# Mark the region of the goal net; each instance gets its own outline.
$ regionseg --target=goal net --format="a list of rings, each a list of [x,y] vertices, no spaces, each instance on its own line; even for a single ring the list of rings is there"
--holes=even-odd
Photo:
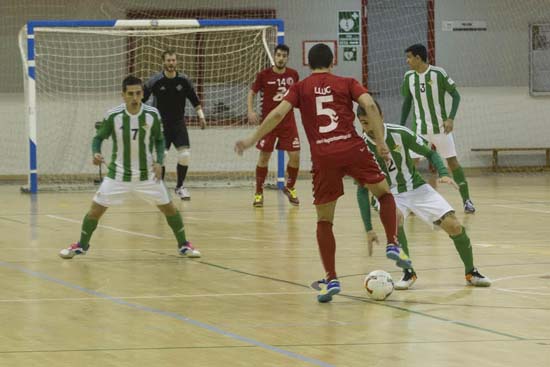
[[[30,124],[30,141],[31,191],[36,188],[33,182],[38,176],[41,188],[50,187],[68,188],[91,183],[98,175],[98,168],[91,165],[91,140],[95,133],[95,123],[102,120],[106,111],[122,103],[120,82],[130,73],[145,80],[162,70],[161,52],[168,49],[176,51],[179,71],[185,73],[193,82],[206,117],[207,129],[200,130],[194,108],[190,103],[186,103],[186,121],[191,141],[190,185],[231,185],[252,182],[255,157],[248,155],[243,159],[236,156],[233,151],[234,142],[253,128],[247,121],[247,93],[258,72],[272,64],[272,52],[282,31],[282,23],[277,20],[134,20],[112,21],[55,21],[31,22],[21,36],[23,57],[28,68],[26,89]],[[173,150],[167,154],[166,165],[169,179],[173,178],[177,160]],[[109,157],[110,144],[104,143],[103,155]]]

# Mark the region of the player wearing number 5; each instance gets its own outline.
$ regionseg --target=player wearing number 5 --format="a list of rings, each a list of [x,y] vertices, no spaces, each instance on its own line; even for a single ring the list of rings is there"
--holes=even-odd
[[[283,120],[276,129],[261,138],[256,147],[260,152],[256,170],[256,189],[253,203],[253,207],[263,207],[263,187],[268,171],[268,164],[277,140],[276,149],[287,151],[289,160],[287,167],[287,182],[283,192],[287,195],[290,203],[294,205],[299,205],[299,200],[294,187],[299,170],[300,154],[299,156],[300,142],[295,120],[294,113],[289,113]],[[247,101],[248,109],[248,116],[250,123],[255,124],[259,122],[258,116],[254,109],[254,102],[257,92],[262,92],[262,117],[264,117],[279,104],[290,87],[299,80],[298,73],[293,69],[287,67],[289,52],[288,46],[281,44],[275,47],[274,65],[259,72],[249,92]]]
[[[153,201],[164,215],[176,238],[180,255],[187,257],[200,257],[200,252],[192,247],[186,237],[181,216],[171,201],[161,176],[164,153],[164,140],[159,112],[156,108],[142,104],[143,86],[141,79],[129,75],[122,83],[122,96],[125,103],[113,108],[108,112],[92,142],[93,162],[97,166],[103,163],[104,159],[101,153],[101,146],[104,139],[112,138],[112,148],[111,161],[108,166],[108,173],[95,195],[90,209],[83,219],[79,241],[60,251],[59,255],[65,259],[70,259],[77,255],[84,255],[88,251],[90,239],[98,224],[99,220],[111,205],[122,204],[127,194],[134,193]],[[154,158],[152,150],[157,151]]]
[[[236,143],[235,150],[240,154],[277,126],[287,113],[295,107],[300,109],[302,121],[310,146],[312,163],[314,204],[317,212],[317,240],[326,277],[319,282],[321,288],[318,298],[318,302],[329,302],[332,296],[340,292],[340,283],[337,277],[335,266],[336,243],[332,228],[337,199],[344,194],[342,178],[347,175],[352,177],[361,185],[369,189],[379,199],[381,206],[380,215],[387,237],[386,256],[395,261],[401,268],[411,268],[411,263],[407,256],[399,246],[397,240],[397,226],[396,205],[384,175],[370,150],[355,130],[354,123],[353,100],[374,116],[374,134],[378,152],[382,156],[387,157],[389,153],[384,137],[382,119],[370,95],[356,80],[332,75],[333,55],[331,50],[326,44],[317,44],[311,48],[308,54],[309,65],[313,73],[307,78],[291,87],[288,93],[277,107],[271,111],[257,130],[248,137]]]

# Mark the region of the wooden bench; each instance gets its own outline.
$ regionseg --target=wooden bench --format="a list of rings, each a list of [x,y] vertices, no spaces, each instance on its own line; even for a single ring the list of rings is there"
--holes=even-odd
[[[519,147],[515,148],[472,148],[471,151],[477,152],[488,151],[492,151],[492,168],[494,172],[499,168],[498,163],[498,152],[507,151],[545,151],[546,155],[546,167],[550,167],[550,147]]]

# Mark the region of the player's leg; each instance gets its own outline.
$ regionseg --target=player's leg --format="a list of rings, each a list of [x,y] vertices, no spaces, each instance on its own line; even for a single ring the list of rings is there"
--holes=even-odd
[[[431,161],[429,164],[429,168],[430,176],[428,180],[428,183],[435,189],[437,189],[438,177],[439,179],[438,173],[436,167],[431,164]],[[434,144],[430,144],[430,149],[437,152],[437,148]]]
[[[284,191],[285,195],[288,197],[289,201],[292,205],[299,205],[299,201],[295,187],[295,185],[299,171],[300,155],[299,149],[298,151],[287,151],[289,159],[286,170],[287,172],[287,182]]]
[[[398,266],[404,269],[408,269],[412,267],[411,261],[403,249],[399,247],[399,243],[397,237],[398,228],[397,219],[397,213],[395,200],[385,179],[377,183],[365,184],[365,186],[377,199],[380,205],[379,215],[385,230],[387,241],[386,252],[386,256],[390,259],[394,260]]]
[[[190,242],[187,240],[183,222],[181,215],[171,200],[164,182],[160,180],[156,180],[151,176],[149,180],[141,181],[133,183],[133,189],[136,194],[155,203],[159,209],[165,216],[168,224],[172,230],[176,239],[179,252],[182,256],[191,257],[200,257],[200,252],[192,246]]]
[[[177,170],[177,175],[176,194],[183,200],[190,200],[190,193],[184,186],[184,182],[187,174],[190,161],[191,152],[188,132],[184,123],[180,123],[174,130],[174,134],[173,141],[176,148],[178,157]]]
[[[289,201],[292,205],[299,205],[299,201],[295,187],[295,183],[299,172],[300,156],[300,141],[298,131],[295,123],[282,123],[274,132],[278,138],[277,149],[283,150],[288,153],[288,163],[286,168],[287,176],[287,182],[283,192],[288,197]]]
[[[408,240],[404,228],[405,219],[412,213],[410,206],[411,198],[408,192],[407,192],[394,195],[397,209],[398,231],[398,240],[401,247],[405,254],[410,257],[410,253],[408,247]],[[417,278],[417,275],[413,267],[407,269],[403,269],[403,274],[401,279],[394,284],[395,290],[404,290],[408,289],[413,285]]]
[[[317,213],[317,229],[316,233],[319,250],[325,273],[325,278],[318,283],[322,283],[321,290],[317,298],[319,302],[323,303],[331,301],[333,296],[339,293],[341,289],[339,281],[336,274],[335,263],[336,244],[333,229],[333,225],[335,209],[337,200],[326,203],[315,205]]]
[[[263,190],[266,177],[268,173],[268,167],[269,161],[271,157],[271,152],[265,151],[260,150],[257,164],[255,173],[256,177],[256,186],[253,203],[253,207],[263,207],[264,196],[263,195]]]
[[[98,221],[108,208],[103,206],[93,201],[90,209],[85,216],[82,222],[81,229],[80,240],[77,242],[72,244],[67,248],[60,251],[59,256],[65,259],[71,259],[77,255],[85,255],[89,248],[89,241],[98,224]]]
[[[174,234],[177,241],[178,249],[181,256],[193,258],[199,258],[201,255],[200,251],[192,246],[191,242],[187,240],[183,222],[180,212],[177,209],[172,202],[162,205],[158,205],[159,210],[165,215],[168,224],[172,230]]]
[[[453,212],[449,212],[440,219],[439,225],[449,236],[453,242],[458,253],[465,267],[465,276],[467,284],[482,287],[487,287],[491,285],[491,280],[480,273],[474,265],[473,252],[470,239],[466,232],[465,228],[461,224]]]
[[[452,174],[453,178],[459,187],[459,191],[463,202],[465,213],[475,213],[475,208],[470,198],[468,182],[465,177],[464,172],[457,159],[456,150],[452,133],[450,134],[437,134],[433,136],[433,143],[436,145],[441,156],[447,160],[448,167]]]
[[[470,197],[468,183],[465,177],[463,169],[460,165],[458,161],[456,156],[447,158],[447,163],[455,181],[459,187],[459,191],[463,201],[464,211],[469,214],[475,213],[476,210],[472,201]]]
[[[396,204],[385,177],[373,155],[366,145],[361,145],[350,151],[346,161],[350,163],[345,167],[345,173],[355,179],[361,185],[369,190],[378,200],[380,204],[380,209],[379,214],[387,237],[386,256],[396,262],[397,266],[404,268],[411,268],[411,261],[398,244],[397,235],[397,223]]]
[[[256,148],[259,150],[259,155],[255,173],[256,175],[256,187],[254,196],[253,207],[263,207],[263,189],[264,185],[268,172],[268,166],[271,155],[274,149],[275,143],[275,136],[273,133],[269,133],[257,142]]]
[[[172,143],[172,136],[167,132],[166,127],[165,125],[163,129],[163,133],[165,140],[165,154],[167,154],[169,150]],[[163,182],[165,179],[166,167],[164,164],[162,167],[162,178]]]
[[[328,302],[332,300],[332,296],[340,292],[340,283],[337,277],[335,266],[335,257],[336,247],[335,238],[333,232],[333,223],[336,204],[338,198],[344,193],[343,184],[344,170],[339,166],[339,162],[325,162],[312,161],[312,175],[314,204],[317,212],[317,225],[316,236],[320,255],[325,272],[325,278],[318,282],[320,287],[320,292],[317,298],[320,303]]]
[[[114,204],[120,204],[123,196],[129,192],[127,183],[116,181],[109,177],[105,177],[94,197],[90,209],[84,217],[81,228],[80,240],[67,248],[60,251],[59,256],[66,259],[70,259],[77,255],[84,255],[89,248],[90,244],[90,239],[98,224],[99,219],[103,216],[108,207]]]

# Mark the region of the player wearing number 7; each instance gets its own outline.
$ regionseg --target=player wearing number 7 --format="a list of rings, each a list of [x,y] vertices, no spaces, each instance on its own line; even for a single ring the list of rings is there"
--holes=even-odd
[[[283,191],[292,205],[300,205],[294,186],[298,175],[300,158],[300,142],[295,120],[294,113],[289,113],[283,120],[276,129],[265,136],[258,142],[256,147],[260,152],[256,169],[256,189],[253,203],[253,207],[263,207],[263,187],[268,171],[268,163],[277,141],[276,149],[287,151],[289,159],[287,167],[287,183]],[[299,80],[297,71],[286,66],[289,55],[289,49],[287,45],[282,44],[275,46],[274,65],[259,72],[248,94],[247,104],[249,122],[256,125],[259,121],[257,114],[254,110],[254,100],[257,93],[262,92],[262,116],[264,117],[281,102],[288,89]]]
[[[59,256],[65,259],[70,259],[78,255],[85,255],[90,246],[90,239],[98,224],[99,220],[111,205],[122,204],[127,194],[134,193],[154,201],[164,215],[176,238],[180,256],[188,257],[200,257],[200,252],[187,241],[181,216],[171,201],[161,176],[165,150],[162,128],[158,109],[142,104],[143,92],[143,84],[141,79],[129,75],[122,82],[122,96],[125,103],[109,110],[92,142],[93,164],[98,165],[102,164],[104,159],[101,153],[101,146],[104,139],[112,138],[111,162],[108,166],[108,172],[95,195],[90,209],[83,219],[79,241],[60,251]],[[153,158],[153,149],[157,152]]]
[[[397,228],[396,205],[384,175],[370,150],[355,130],[354,123],[353,101],[357,101],[359,105],[374,116],[374,134],[379,155],[386,156],[390,153],[384,140],[382,119],[371,97],[363,86],[354,79],[341,77],[332,74],[333,56],[331,49],[326,44],[317,44],[311,48],[308,54],[309,65],[313,73],[307,78],[293,85],[281,103],[271,111],[254,133],[242,140],[236,141],[235,151],[240,154],[276,127],[293,107],[299,108],[303,124],[310,146],[312,163],[314,204],[317,212],[317,240],[326,277],[319,282],[321,289],[317,298],[319,302],[329,302],[334,294],[340,293],[340,283],[337,277],[335,262],[336,243],[332,228],[337,199],[344,193],[342,178],[347,175],[352,177],[362,186],[366,187],[377,197],[381,204],[380,215],[387,237],[386,256],[395,261],[400,268],[411,268],[411,262],[397,243]]]

